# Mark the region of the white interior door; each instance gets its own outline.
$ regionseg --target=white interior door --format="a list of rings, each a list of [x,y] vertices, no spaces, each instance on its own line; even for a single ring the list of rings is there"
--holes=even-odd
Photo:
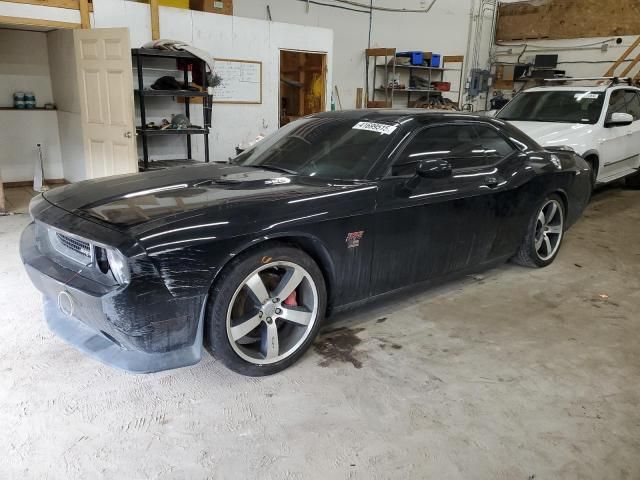
[[[92,178],[134,172],[138,171],[134,123],[132,67],[129,33],[128,28],[106,28],[102,29],[74,30],[74,39],[83,132],[84,136],[87,177]]]

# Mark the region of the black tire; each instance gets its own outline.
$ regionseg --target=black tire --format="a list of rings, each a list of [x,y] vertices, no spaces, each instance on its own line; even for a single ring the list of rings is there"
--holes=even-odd
[[[285,369],[297,361],[312,344],[320,328],[325,313],[327,298],[325,283],[322,272],[312,258],[300,249],[284,244],[272,244],[256,248],[235,258],[222,272],[212,288],[208,305],[205,333],[205,345],[213,356],[230,369],[238,373],[249,376],[262,376],[274,374]],[[285,358],[274,363],[261,363],[259,359],[245,360],[236,349],[241,349],[236,341],[232,347],[231,334],[228,334],[227,314],[231,315],[231,303],[235,296],[243,287],[245,280],[257,270],[279,262],[287,262],[303,268],[313,280],[317,294],[317,307],[315,316],[310,314],[309,326],[305,331],[306,339]],[[278,331],[287,323],[276,319],[274,314],[274,325],[279,322]],[[268,326],[262,322],[257,328],[261,333]]]
[[[640,171],[626,177],[625,179],[625,183],[626,187],[634,189],[640,189]]]
[[[529,221],[526,234],[518,251],[512,259],[513,262],[520,265],[533,268],[540,268],[545,267],[553,262],[559,252],[564,233],[564,229],[566,214],[564,203],[559,195],[555,194],[551,194],[544,199],[538,206]],[[539,224],[538,219],[541,212],[550,202],[556,202],[561,214],[560,231],[557,246],[554,245],[554,252],[547,258],[541,255],[536,248],[536,242],[539,238]]]

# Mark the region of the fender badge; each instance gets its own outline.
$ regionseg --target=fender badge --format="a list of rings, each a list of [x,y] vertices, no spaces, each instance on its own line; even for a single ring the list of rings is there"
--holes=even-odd
[[[360,241],[363,237],[364,233],[364,231],[355,231],[357,232],[352,232],[348,233],[346,238],[347,248],[355,248],[359,246],[360,246]]]
[[[73,316],[74,308],[74,304],[73,299],[68,292],[63,290],[59,292],[57,300],[58,308],[60,312],[69,317]]]

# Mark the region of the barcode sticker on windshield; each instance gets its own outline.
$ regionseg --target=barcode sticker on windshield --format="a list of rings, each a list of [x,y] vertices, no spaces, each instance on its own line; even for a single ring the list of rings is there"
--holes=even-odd
[[[598,99],[599,95],[598,94],[590,93],[578,93],[574,95],[575,100],[590,99]]]
[[[369,122],[359,122],[351,128],[355,129],[364,130],[376,132],[383,134],[388,135],[395,131],[397,129],[397,125],[391,125]]]

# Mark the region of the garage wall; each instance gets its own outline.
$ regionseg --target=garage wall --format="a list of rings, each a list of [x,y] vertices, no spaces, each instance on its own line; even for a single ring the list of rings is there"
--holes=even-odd
[[[260,133],[270,133],[278,128],[279,49],[299,49],[328,53],[328,65],[332,66],[333,32],[327,29],[312,28],[254,19],[161,7],[160,12],[161,37],[186,41],[209,52],[215,57],[257,60],[263,63],[263,103],[259,105],[214,104],[212,120],[213,128],[210,137],[210,154],[212,160],[223,161],[235,154],[235,146],[252,140]],[[148,5],[120,0],[94,0],[95,27],[130,27],[132,47],[138,47],[151,39]],[[163,144],[153,139],[153,145],[150,150],[153,158],[179,158],[184,156],[184,147],[173,142]],[[204,152],[201,137],[193,136],[192,141],[194,159],[204,159]],[[168,115],[167,110],[162,107],[156,109],[149,121],[159,121]],[[202,124],[201,108],[195,105],[192,109],[192,123]],[[332,68],[328,69],[327,108],[330,107],[330,91]],[[171,112],[182,113],[183,106],[173,103]]]
[[[0,28],[0,106],[5,107],[13,106],[13,93],[18,91],[25,92],[33,92],[36,97],[37,105],[42,106],[46,103],[50,103],[53,99],[49,68],[46,33],[6,29]]]
[[[4,182],[32,181],[37,157],[36,143],[42,144],[45,161],[45,178],[63,178],[58,125],[55,111],[29,110],[0,110],[0,171]],[[13,107],[13,93],[17,91],[34,93],[39,107],[54,100],[51,85],[46,33],[0,29],[0,103],[1,107]]]
[[[234,0],[234,15],[266,19],[268,4],[274,21],[328,28],[334,30],[334,43],[336,47],[334,54],[334,85],[338,85],[343,108],[355,108],[356,89],[365,85],[365,60],[364,51],[367,47],[369,34],[369,14],[313,4],[306,11],[306,3],[298,0]],[[400,50],[416,50],[431,51],[448,55],[465,55],[467,46],[469,17],[472,0],[438,0],[428,13],[396,13],[373,10],[371,30],[371,47],[394,47]],[[374,0],[374,6],[397,8],[414,9],[426,8],[432,1],[404,0]],[[459,74],[454,73],[448,80],[457,85]],[[369,3],[363,0],[359,3]]]

